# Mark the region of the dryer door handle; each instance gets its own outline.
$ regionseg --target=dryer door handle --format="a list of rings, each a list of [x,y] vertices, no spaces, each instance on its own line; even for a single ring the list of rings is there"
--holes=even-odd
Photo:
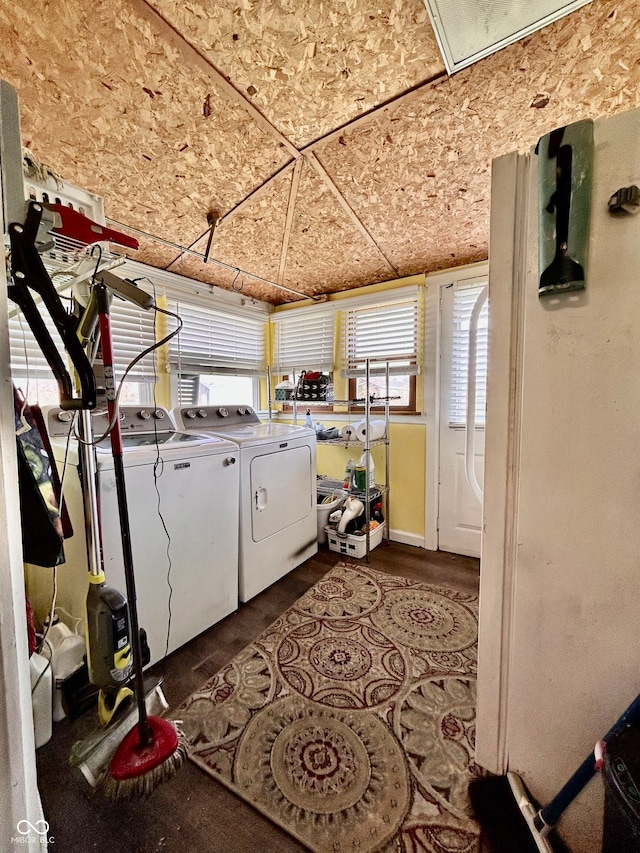
[[[262,512],[266,508],[267,504],[267,488],[261,487],[256,490],[255,495],[255,507],[258,512]]]

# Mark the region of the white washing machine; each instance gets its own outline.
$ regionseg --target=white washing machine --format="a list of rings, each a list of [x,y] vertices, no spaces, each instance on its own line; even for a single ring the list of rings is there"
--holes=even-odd
[[[245,603],[317,552],[316,467],[316,432],[309,428],[283,424],[262,423],[253,409],[244,405],[182,407],[173,411],[177,425],[190,432],[205,432],[227,438],[240,447],[240,509],[239,600]]]
[[[166,652],[170,653],[238,608],[238,541],[239,447],[228,440],[178,431],[167,409],[120,406],[124,465],[140,626],[146,630],[151,653],[150,665],[163,658]],[[64,491],[74,527],[74,537],[65,541],[66,563],[59,567],[58,603],[74,618],[84,617],[84,604],[88,584],[86,546],[80,486],[77,470],[77,443],[71,439]],[[104,568],[107,583],[126,593],[125,579],[113,460],[109,437],[96,446],[97,471]],[[70,415],[53,407],[47,414],[48,429],[58,469],[63,464],[69,425],[63,420]],[[105,411],[92,414],[94,436],[104,434],[109,419]]]

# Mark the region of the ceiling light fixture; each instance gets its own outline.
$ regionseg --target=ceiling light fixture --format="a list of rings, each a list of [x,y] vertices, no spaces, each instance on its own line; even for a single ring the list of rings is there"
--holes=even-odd
[[[451,74],[525,37],[587,4],[590,0],[538,0],[534,3],[521,0],[424,0],[448,73]]]

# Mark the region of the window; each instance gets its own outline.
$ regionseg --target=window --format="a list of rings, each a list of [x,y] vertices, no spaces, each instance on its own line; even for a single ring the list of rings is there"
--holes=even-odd
[[[274,373],[292,381],[298,378],[302,370],[328,373],[331,380],[334,363],[334,337],[335,315],[333,306],[322,305],[272,315],[271,320],[275,328],[273,367]],[[313,409],[312,403],[306,400],[305,405]],[[285,404],[284,409],[290,408]]]
[[[466,425],[467,409],[467,383],[469,352],[469,331],[472,312],[478,298],[486,285],[481,283],[472,285],[454,285],[453,331],[452,356],[450,383],[451,390],[449,420],[450,426],[462,426]],[[478,319],[476,351],[476,426],[481,427],[485,425],[488,344],[488,302],[484,303]]]
[[[169,342],[169,371],[175,375],[178,401],[178,405],[225,403],[244,403],[255,406],[257,398],[257,378],[265,369],[265,329],[267,315],[260,311],[245,310],[234,307],[209,307],[189,300],[188,294],[172,299],[168,308],[181,316],[184,328]]]
[[[231,375],[213,374],[182,374],[178,386],[178,395],[179,405],[212,405],[216,403],[225,403],[244,404],[256,408],[256,393],[255,380],[251,377]]]
[[[130,363],[142,352],[156,343],[156,313],[153,309],[143,310],[136,304],[114,297],[111,306],[111,331],[116,379],[120,381]],[[157,349],[136,363],[127,376],[120,399],[121,404],[151,403],[152,387],[156,382],[158,373],[156,363]]]
[[[380,399],[389,396],[390,408],[397,410],[415,411],[415,399],[416,377],[409,375],[389,375],[389,389],[387,393],[386,377],[380,376],[370,376],[369,388],[371,397]],[[366,393],[366,378],[360,377],[349,381],[349,394],[351,400],[364,400]]]
[[[409,293],[397,293],[383,301],[355,306],[345,311],[343,330],[344,341],[345,375],[349,377],[349,394],[352,399],[364,399],[366,391],[365,367],[369,359],[370,394],[379,398],[389,397],[389,405],[391,410],[412,412],[416,410],[416,376],[420,371],[422,346],[421,292],[414,288]],[[389,385],[387,394],[387,363],[389,375]]]
[[[316,309],[300,309],[271,316],[275,328],[273,369],[275,374],[287,374],[303,370],[332,371],[334,361],[334,308],[323,307]]]
[[[58,385],[29,325],[18,308],[13,303],[9,303],[9,326],[11,371],[13,381],[23,392],[29,401],[43,405],[60,405]],[[154,341],[154,311],[145,312],[133,304],[114,299],[111,310],[111,320],[116,377],[119,381],[130,361]],[[151,385],[154,379],[153,356],[149,356],[138,363],[129,375],[122,390],[121,403],[134,404],[146,404],[150,402]],[[65,348],[48,311],[40,303],[39,307],[47,329],[66,364]],[[72,380],[74,370],[68,367]]]

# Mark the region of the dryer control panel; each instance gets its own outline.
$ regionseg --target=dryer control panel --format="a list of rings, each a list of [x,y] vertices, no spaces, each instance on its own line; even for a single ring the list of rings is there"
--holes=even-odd
[[[199,431],[205,429],[216,429],[249,425],[262,423],[252,407],[240,404],[211,406],[200,407],[196,406],[180,408],[179,413],[183,428],[190,431]]]

